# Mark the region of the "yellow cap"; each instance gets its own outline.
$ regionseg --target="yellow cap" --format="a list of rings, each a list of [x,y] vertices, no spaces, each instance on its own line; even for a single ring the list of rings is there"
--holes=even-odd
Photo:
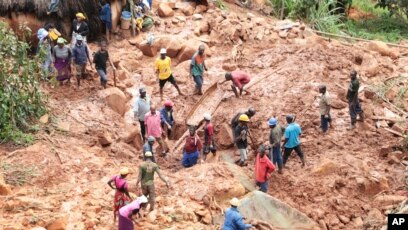
[[[242,114],[241,116],[240,114],[239,121],[243,121],[248,122],[250,121],[248,116],[246,114]]]
[[[238,199],[234,197],[234,199],[233,197],[230,201],[230,204],[233,206],[238,207],[240,202],[239,201]]]
[[[77,18],[86,19],[86,18],[83,13],[80,12],[76,14],[76,16]]]
[[[129,174],[129,169],[126,167],[122,168],[120,171],[120,175],[125,175]]]

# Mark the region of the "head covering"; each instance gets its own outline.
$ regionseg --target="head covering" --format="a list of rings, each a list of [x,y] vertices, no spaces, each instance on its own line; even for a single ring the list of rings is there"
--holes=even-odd
[[[256,112],[254,108],[249,108],[247,112],[248,115],[250,116],[254,116]]]
[[[139,89],[139,93],[145,93],[146,91],[147,90],[143,87],[140,87]]]
[[[145,157],[152,157],[152,152],[148,151],[145,153]]]
[[[148,201],[147,197],[143,195],[137,198],[140,202],[141,203],[147,203]]]
[[[174,103],[170,100],[167,100],[164,104],[165,107],[173,107]]]
[[[150,142],[154,142],[155,140],[156,139],[152,136],[148,136],[148,141]]]
[[[239,201],[235,196],[234,199],[233,197],[230,201],[230,204],[233,206],[238,207],[240,202]]]
[[[245,114],[243,114],[239,116],[239,121],[249,122],[249,117]]]
[[[60,36],[57,40],[57,44],[65,44],[65,39],[61,37]]]
[[[77,34],[79,35],[76,36],[76,40],[79,41],[83,41],[83,39],[82,35]]]
[[[276,118],[270,118],[268,122],[268,125],[277,125],[278,122]]]
[[[167,52],[165,48],[161,48],[160,53],[161,54],[166,54]]]
[[[120,175],[125,175],[129,174],[129,169],[126,167],[122,168],[120,171]]]
[[[43,28],[40,28],[37,33],[37,38],[41,41],[43,40],[48,36],[49,32]]]
[[[210,121],[212,117],[211,116],[209,113],[205,113],[204,115],[204,119],[208,121]]]
[[[76,16],[77,18],[86,19],[86,18],[83,13],[79,12],[76,14]]]

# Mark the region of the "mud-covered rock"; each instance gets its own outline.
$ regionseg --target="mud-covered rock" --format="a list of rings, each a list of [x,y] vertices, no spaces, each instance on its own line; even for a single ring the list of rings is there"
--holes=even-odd
[[[112,87],[99,91],[100,96],[109,107],[120,115],[123,116],[127,109],[126,104],[126,97],[124,93],[119,89],[115,87]]]
[[[67,228],[67,218],[63,217],[63,218],[54,219],[56,220],[50,222],[46,227],[47,230],[66,230]]]
[[[158,11],[158,15],[161,17],[169,17],[174,16],[174,12],[172,8],[168,5],[170,4],[165,3],[161,3],[159,6]]]
[[[9,195],[13,192],[12,191],[9,185],[5,183],[5,181],[2,174],[0,172],[0,195],[7,196],[5,195]]]
[[[143,55],[147,56],[152,57],[156,56],[157,52],[157,48],[155,46],[151,45],[146,41],[142,41],[144,42],[141,42],[138,48],[142,51]]]
[[[208,46],[200,41],[193,39],[191,39],[189,40],[183,44],[183,47],[179,53],[178,57],[177,58],[179,62],[184,62],[182,61],[190,60],[194,54],[194,53],[198,51],[199,46],[202,44],[205,46],[205,54],[206,56],[210,55],[211,52]]]

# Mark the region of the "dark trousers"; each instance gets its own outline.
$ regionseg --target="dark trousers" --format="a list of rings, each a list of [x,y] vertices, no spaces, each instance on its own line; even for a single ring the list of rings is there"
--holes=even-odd
[[[274,164],[278,166],[279,169],[282,169],[283,161],[282,159],[281,148],[280,146],[274,146],[270,151],[270,160],[272,160]]]
[[[303,163],[304,159],[304,155],[301,149],[300,145],[299,145],[292,148],[286,148],[286,146],[284,150],[283,161],[283,165],[285,165],[293,150],[295,151],[302,161]]]
[[[323,132],[327,132],[328,128],[328,124],[331,122],[331,117],[329,114],[328,118],[325,118],[325,115],[321,115],[321,128]]]
[[[143,142],[145,142],[145,136],[146,134],[145,125],[144,121],[140,121],[139,119],[141,134],[142,134]]]
[[[363,112],[358,98],[350,102],[349,103],[349,112],[351,120],[351,124],[354,125],[356,123],[357,117],[357,116]]]

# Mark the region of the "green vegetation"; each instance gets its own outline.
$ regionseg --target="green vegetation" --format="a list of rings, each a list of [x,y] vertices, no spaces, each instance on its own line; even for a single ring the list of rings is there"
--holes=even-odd
[[[16,164],[3,162],[1,163],[0,164],[0,171],[2,171],[6,183],[10,185],[16,186],[20,186],[25,184],[29,182],[38,175],[37,168],[34,166],[27,166]]]
[[[45,113],[46,109],[44,101],[44,97],[40,90],[40,80],[45,76],[41,69],[41,65],[43,58],[41,55],[33,57],[29,55],[30,46],[24,39],[30,37],[31,31],[24,25],[20,26],[20,32],[23,41],[18,40],[13,31],[4,23],[0,21],[0,115],[0,142],[12,141],[18,144],[26,144],[33,141],[33,137],[28,133],[32,131],[32,125],[37,118]]]

